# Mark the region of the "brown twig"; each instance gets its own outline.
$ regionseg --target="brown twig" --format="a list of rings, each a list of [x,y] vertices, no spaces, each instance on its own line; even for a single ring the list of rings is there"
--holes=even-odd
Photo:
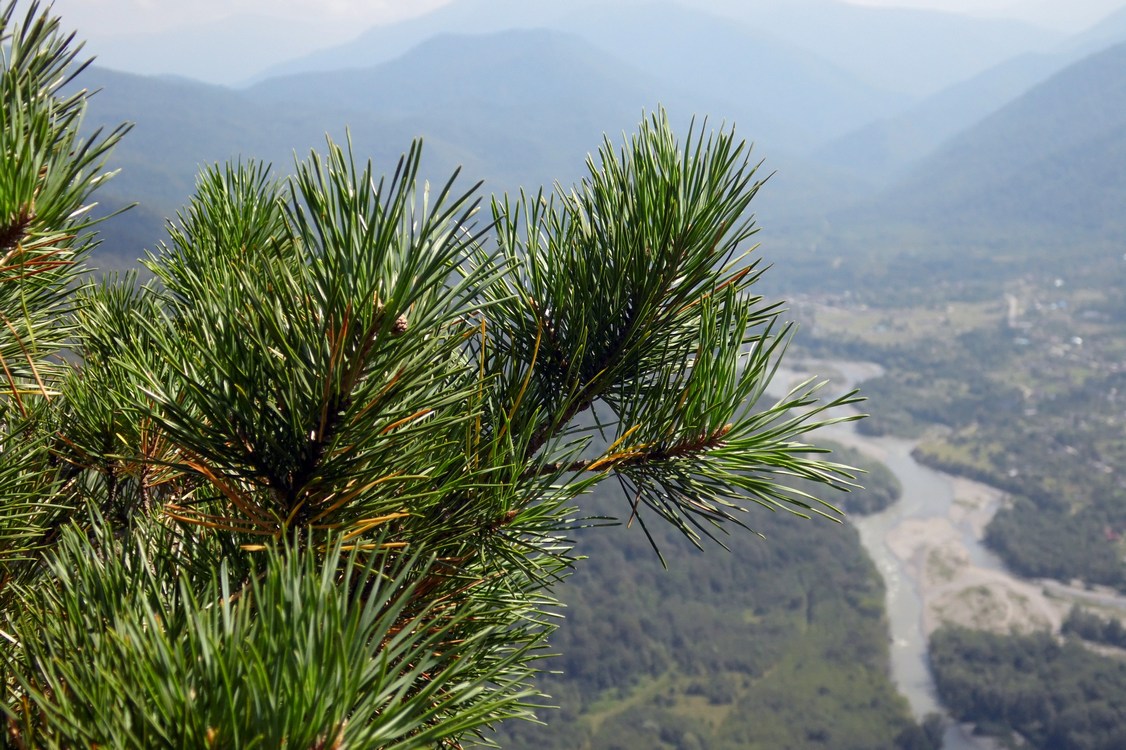
[[[520,476],[521,480],[561,473],[575,473],[585,471],[610,471],[622,468],[650,463],[658,463],[721,447],[726,436],[733,427],[730,423],[710,433],[702,433],[664,448],[652,449],[652,446],[632,448],[594,460],[579,460],[568,463],[551,462],[526,469]]]
[[[0,225],[0,252],[8,253],[18,247],[25,235],[27,229],[35,218],[35,211],[30,206],[22,206],[7,224]]]

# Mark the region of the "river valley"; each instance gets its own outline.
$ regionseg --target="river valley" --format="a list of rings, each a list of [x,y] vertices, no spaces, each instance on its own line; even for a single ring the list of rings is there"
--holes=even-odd
[[[1013,575],[982,542],[985,527],[1005,498],[996,488],[936,471],[917,463],[911,455],[917,441],[893,437],[871,437],[857,433],[854,422],[827,427],[822,436],[852,447],[884,463],[902,484],[902,498],[883,512],[852,520],[865,547],[886,582],[892,677],[917,718],[932,712],[945,713],[937,699],[927,652],[927,638],[938,625],[948,623],[1005,633],[1013,630],[1050,629],[1056,633],[1072,604],[1095,599],[1100,606],[1126,608],[1126,597],[1107,592],[1094,593],[1055,581],[1032,581]],[[801,371],[780,371],[775,382],[786,387],[815,373],[830,380],[828,396],[849,389],[881,372],[876,364],[858,362],[822,361],[804,363]],[[992,750],[998,746],[993,741],[973,735],[971,727],[951,723],[944,738],[943,750]]]

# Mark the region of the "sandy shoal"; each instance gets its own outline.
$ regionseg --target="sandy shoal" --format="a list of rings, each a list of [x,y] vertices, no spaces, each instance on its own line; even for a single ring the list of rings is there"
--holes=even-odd
[[[967,535],[980,542],[985,527],[1001,501],[1002,493],[994,488],[962,478],[954,478],[954,501],[947,516],[928,519],[908,519],[894,526],[888,533],[886,541],[893,554],[903,561],[917,582],[923,606],[924,632],[928,635],[941,624],[947,623],[1004,633],[1048,628],[1057,632],[1069,605],[1065,602],[1046,596],[1041,586],[1018,578],[1006,572],[976,565],[971,557]]]

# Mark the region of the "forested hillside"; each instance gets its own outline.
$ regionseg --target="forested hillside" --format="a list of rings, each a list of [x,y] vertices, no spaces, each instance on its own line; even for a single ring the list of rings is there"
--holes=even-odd
[[[1007,233],[1020,230],[1023,239],[1033,232],[1050,232],[1053,239],[1098,239],[1123,228],[1120,206],[1126,198],[1126,172],[1119,168],[1126,148],[1126,44],[1120,44],[1075,63],[1024,94],[947,143],[932,156],[911,169],[909,176],[887,192],[880,210],[935,229],[943,226],[960,239],[999,242]]]
[[[562,672],[541,682],[562,709],[542,713],[548,726],[508,725],[501,745],[512,750],[746,750],[786,748],[928,748],[922,730],[912,723],[903,700],[887,681],[888,644],[883,609],[884,589],[850,527],[765,512],[746,519],[764,538],[734,535],[723,539],[732,550],[695,551],[661,528],[648,528],[670,563],[663,570],[642,529],[584,529],[577,551],[590,557],[562,589],[565,620],[553,645],[564,655],[556,665]],[[625,498],[601,497],[593,501],[624,517]]]
[[[1019,736],[1022,745],[1037,748],[1081,748],[1085,750],[1118,750],[1126,745],[1126,708],[1120,698],[1126,691],[1126,660],[1099,655],[1068,639],[1062,643],[1047,633],[1019,636],[1005,636],[949,627],[936,633],[931,644],[932,661],[940,694],[952,713],[961,720],[978,722],[996,735],[1012,740]]]

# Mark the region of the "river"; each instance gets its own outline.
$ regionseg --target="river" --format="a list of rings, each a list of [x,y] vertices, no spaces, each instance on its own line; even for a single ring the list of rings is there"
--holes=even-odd
[[[906,562],[894,553],[887,541],[891,533],[908,519],[925,519],[948,516],[954,497],[953,485],[949,477],[919,464],[911,457],[914,442],[896,438],[864,438],[852,431],[850,444],[871,454],[877,453],[903,486],[902,499],[883,512],[853,521],[862,542],[884,579],[887,591],[887,607],[891,639],[890,660],[893,679],[910,704],[913,713],[918,719],[931,712],[946,713],[938,701],[934,682],[930,670],[920,585],[915,573]],[[997,746],[989,740],[973,736],[967,727],[951,722],[944,737],[943,750],[991,750]],[[977,560],[997,569],[1002,569],[997,558],[976,539],[971,530],[966,530],[967,548]]]
[[[915,462],[912,452],[918,442],[895,437],[871,437],[857,433],[854,422],[827,427],[820,436],[848,445],[884,463],[902,483],[902,499],[878,514],[850,519],[886,584],[890,642],[891,676],[918,719],[933,712],[949,716],[938,701],[927,650],[928,634],[942,622],[1006,633],[1011,630],[1047,629],[1058,633],[1064,616],[1074,603],[1126,610],[1126,596],[1106,589],[1092,591],[1055,580],[1026,580],[1009,572],[1000,559],[983,544],[984,528],[1003,500],[1002,490],[934,470]],[[780,368],[769,390],[776,397],[812,373],[830,381],[824,396],[831,397],[882,373],[882,369],[874,363],[839,361],[806,361],[796,370]],[[998,743],[972,734],[972,727],[951,722],[944,735],[943,750],[997,750]]]
[[[919,570],[895,552],[889,542],[908,523],[951,518],[955,497],[954,478],[916,463],[911,454],[916,442],[894,437],[867,437],[856,432],[854,423],[830,427],[823,436],[850,445],[884,462],[900,481],[903,491],[901,499],[883,512],[853,520],[863,544],[885,581],[891,643],[890,661],[893,680],[910,705],[913,714],[920,719],[929,713],[947,714],[938,701],[929,665],[921,576]],[[832,381],[832,391],[851,389],[865,379],[879,375],[880,367],[870,363],[832,361],[809,363],[809,371],[822,373]],[[1007,575],[1000,560],[980,542],[980,528],[963,515],[955,526],[971,564],[976,568]],[[968,727],[951,722],[944,737],[943,750],[993,750],[998,746],[990,740],[974,736]],[[805,374],[780,370],[778,383],[791,383]],[[990,514],[996,510],[995,506],[985,510]]]

